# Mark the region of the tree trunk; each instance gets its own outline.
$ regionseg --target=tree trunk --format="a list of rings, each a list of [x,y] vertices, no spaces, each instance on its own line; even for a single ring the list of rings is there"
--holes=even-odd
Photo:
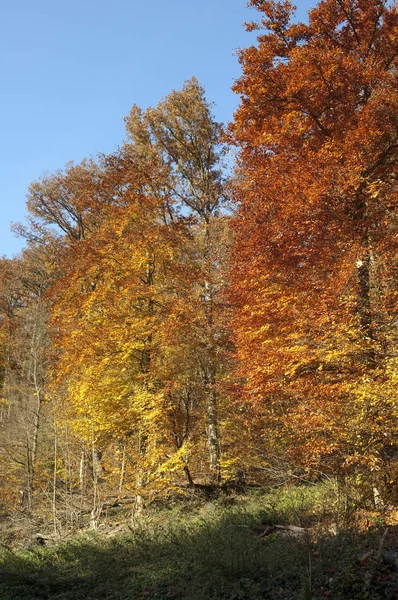
[[[209,466],[212,480],[217,483],[221,482],[220,464],[220,450],[217,407],[218,401],[216,389],[216,377],[215,350],[213,337],[214,331],[214,310],[213,299],[214,293],[213,284],[209,281],[205,281],[203,285],[203,300],[207,323],[207,334],[208,338],[207,342],[208,352],[206,359],[208,366],[205,370],[204,378],[206,399],[206,428],[209,456]],[[211,260],[211,245],[209,223],[205,218],[204,227],[204,257],[205,267]]]
[[[123,447],[123,451],[121,463],[120,467],[120,471],[119,484],[118,488],[119,498],[122,494],[122,493],[124,482],[125,473],[126,453],[126,446],[124,443]]]
[[[131,526],[135,528],[141,516],[144,505],[144,500],[141,492],[145,484],[145,475],[140,464],[137,468],[136,481],[137,493],[136,493],[134,506],[131,515]],[[140,369],[144,385],[148,390],[150,386],[152,350],[152,335],[150,332],[145,341],[145,346],[142,352],[141,358]],[[145,283],[148,287],[148,292],[147,314],[150,316],[154,314],[155,306],[151,290],[154,284],[155,262],[154,256],[148,251],[147,256],[145,279]],[[138,455],[144,457],[147,451],[147,435],[140,430],[138,440]]]
[[[93,501],[92,510],[90,516],[90,529],[96,530],[98,526],[99,519],[102,511],[102,507],[101,503],[100,492],[99,480],[102,474],[101,457],[100,451],[96,448],[95,443],[94,427],[92,424],[92,460],[93,482]]]
[[[30,356],[27,365],[27,381],[29,386],[33,391],[33,403],[31,431],[27,436],[27,443],[28,489],[29,509],[32,509],[32,501],[34,489],[34,482],[39,433],[40,429],[43,398],[43,370],[44,366],[43,349],[45,334],[45,325],[44,310],[40,295],[39,293],[32,317],[33,319],[33,328],[31,332],[30,349]],[[29,423],[26,427],[30,428]]]
[[[362,337],[366,345],[364,352],[364,360],[367,365],[373,369],[376,365],[376,357],[374,345],[373,317],[372,313],[371,294],[371,267],[373,259],[372,254],[368,248],[366,252],[356,263],[357,269],[357,274],[359,286],[359,292],[357,305]]]
[[[54,420],[54,458],[53,481],[53,488],[52,503],[53,523],[54,533],[56,537],[58,535],[57,518],[56,492],[57,486],[57,470],[58,454],[57,433],[57,429],[55,419]]]
[[[212,479],[214,482],[219,483],[221,478],[219,460],[220,462],[220,452],[218,426],[217,403],[217,395],[215,387],[216,382],[214,370],[215,370],[212,364],[210,376],[206,376],[206,427],[209,455],[209,465]]]

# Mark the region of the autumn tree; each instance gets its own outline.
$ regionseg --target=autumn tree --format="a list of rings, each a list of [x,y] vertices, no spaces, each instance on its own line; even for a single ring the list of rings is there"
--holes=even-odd
[[[31,184],[28,191],[27,200],[28,217],[29,227],[25,228],[18,226],[16,231],[32,241],[43,242],[42,235],[45,228],[49,226],[52,231],[57,231],[65,235],[67,239],[76,240],[84,239],[85,235],[95,227],[95,214],[93,210],[98,192],[97,184],[100,165],[92,160],[85,160],[77,165],[72,162],[68,163],[64,171],[57,171],[52,174],[47,174]]]
[[[225,335],[225,321],[223,324],[222,291],[224,283],[222,268],[225,256],[227,219],[222,210],[226,200],[226,182],[223,170],[222,159],[225,154],[225,147],[222,143],[223,127],[213,119],[211,105],[205,100],[204,91],[195,78],[185,83],[181,91],[173,91],[155,107],[143,111],[135,105],[126,120],[126,126],[129,139],[124,151],[140,155],[144,165],[149,159],[157,161],[160,176],[150,182],[150,192],[165,199],[170,220],[174,221],[184,215],[190,220],[195,258],[193,268],[200,270],[200,276],[196,281],[189,300],[197,315],[187,334],[190,338],[190,359],[185,353],[187,371],[183,377],[186,381],[200,381],[201,392],[204,396],[210,472],[216,481],[220,475],[220,440],[218,406],[218,375],[223,371],[222,340]],[[191,393],[185,388],[184,395]]]
[[[229,335],[224,306],[225,260],[229,243],[228,216],[223,210],[226,197],[222,161],[225,149],[221,142],[222,126],[214,121],[202,87],[193,79],[161,101],[157,107],[142,111],[135,106],[126,121],[129,140],[116,153],[76,165],[69,163],[63,171],[47,174],[29,188],[30,229],[21,232],[37,245],[55,249],[56,259],[52,267],[52,284],[46,299],[50,307],[53,349],[51,394],[57,414],[72,427],[86,449],[90,446],[94,504],[100,506],[101,485],[106,478],[108,490],[125,487],[136,493],[137,499],[172,483],[174,472],[184,473],[191,485],[197,475],[219,480],[221,468],[220,414],[226,411],[225,400],[220,404],[220,377],[226,372],[225,346]],[[120,470],[114,460],[115,453],[121,457]],[[58,422],[56,426],[58,433],[64,427]],[[208,460],[203,461],[206,443]],[[203,474],[203,462],[209,465]]]
[[[45,400],[45,380],[48,361],[48,344],[47,309],[44,294],[49,282],[45,253],[33,248],[27,248],[21,257],[13,259],[2,259],[0,266],[0,311],[2,354],[2,383],[1,420],[1,451],[6,472],[2,474],[13,491],[14,501],[20,500],[21,505],[32,509],[34,493],[41,485],[37,467],[40,461],[38,450],[43,418],[43,408]]]
[[[250,30],[259,30],[258,44],[240,52],[243,74],[234,89],[242,98],[230,133],[239,150],[236,191],[238,209],[235,221],[236,239],[231,295],[236,307],[234,324],[244,393],[263,421],[307,468],[349,473],[353,467],[386,473],[388,454],[396,444],[396,398],[386,391],[395,375],[396,255],[396,207],[397,124],[397,9],[383,0],[325,0],[309,12],[308,24],[296,23],[291,3],[253,0],[249,3],[261,13],[260,22],[249,25]]]
[[[173,239],[179,235],[178,228],[174,233],[162,221],[157,201],[140,195],[136,196],[127,188],[119,194],[120,202],[102,210],[102,227],[86,240],[69,245],[67,256],[67,264],[52,293],[53,309],[53,323],[59,332],[55,341],[60,353],[55,366],[56,383],[65,381],[77,418],[75,426],[88,441],[92,435],[98,448],[103,452],[111,443],[129,444],[135,466],[141,473],[140,486],[159,466],[159,459],[165,462],[169,451],[162,451],[170,432],[164,425],[168,418],[168,406],[162,388],[162,380],[155,366],[159,359],[164,334],[164,320],[169,317],[171,306],[180,303],[170,270],[178,269],[178,246]]]
[[[191,365],[194,351],[183,337],[198,318],[196,311],[201,305],[200,295],[192,293],[200,274],[188,218],[171,217],[170,207],[173,199],[160,194],[156,197],[149,196],[149,186],[161,178],[156,161],[144,161],[135,152],[122,152],[102,158],[86,202],[95,215],[95,223],[86,210],[85,235],[61,235],[53,284],[48,298],[51,306],[54,350],[52,396],[58,396],[58,414],[69,420],[74,430],[92,449],[92,466],[96,508],[101,503],[99,484],[107,473],[108,493],[112,488],[112,474],[116,462],[108,458],[115,450],[123,455],[118,486],[135,492],[138,499],[167,484],[175,470],[187,472],[194,439],[192,433],[198,412],[195,403],[198,378],[192,368],[182,376],[177,361]],[[40,211],[40,198],[56,197],[55,187],[60,186],[59,195],[67,196],[69,207],[85,194],[85,178],[71,180],[69,166],[64,172],[40,181],[40,197],[35,194],[35,215]],[[59,215],[52,209],[44,225],[59,227]],[[71,409],[62,410],[62,396]],[[176,358],[176,340],[182,345]],[[43,228],[43,221],[38,221],[34,227]],[[196,303],[186,302],[193,295]]]

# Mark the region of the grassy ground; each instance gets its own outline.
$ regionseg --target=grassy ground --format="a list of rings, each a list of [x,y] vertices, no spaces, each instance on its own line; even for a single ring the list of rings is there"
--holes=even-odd
[[[197,502],[185,503],[149,511],[136,531],[112,537],[98,534],[86,534],[59,544],[16,551],[3,547],[0,553],[0,600],[129,600],[173,599],[178,600],[258,600],[316,600],[320,599],[373,600],[398,598],[398,570],[377,560],[377,554],[385,527],[385,519],[375,514],[353,513],[344,521],[332,487],[324,485],[301,487],[223,499],[202,505]],[[297,525],[306,529],[300,536],[282,535],[278,532],[262,537],[258,535],[266,523]],[[394,527],[390,527],[386,548],[393,551],[397,542]],[[361,561],[367,553],[369,558]]]

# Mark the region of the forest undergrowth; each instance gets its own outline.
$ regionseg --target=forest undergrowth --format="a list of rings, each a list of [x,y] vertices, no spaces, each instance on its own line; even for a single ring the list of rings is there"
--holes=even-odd
[[[353,600],[394,599],[398,593],[397,549],[398,545],[398,513],[387,509],[382,512],[355,505],[355,499],[337,492],[333,483],[277,488],[267,492],[259,489],[243,495],[225,495],[207,502],[203,499],[177,500],[147,508],[135,530],[128,527],[128,512],[108,511],[96,532],[86,530],[62,540],[55,540],[50,533],[43,532],[42,545],[12,538],[3,531],[0,555],[0,597],[4,600],[131,600],[148,599],[201,600],[209,599],[254,600],[265,598],[272,600],[316,600],[326,598]]]

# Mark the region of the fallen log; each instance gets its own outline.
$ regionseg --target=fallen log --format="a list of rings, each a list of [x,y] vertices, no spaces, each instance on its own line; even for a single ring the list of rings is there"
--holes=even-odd
[[[278,533],[282,535],[301,536],[306,533],[306,529],[296,526],[290,525],[263,525],[255,528],[255,532],[257,533],[258,537],[262,538],[274,533]]]

